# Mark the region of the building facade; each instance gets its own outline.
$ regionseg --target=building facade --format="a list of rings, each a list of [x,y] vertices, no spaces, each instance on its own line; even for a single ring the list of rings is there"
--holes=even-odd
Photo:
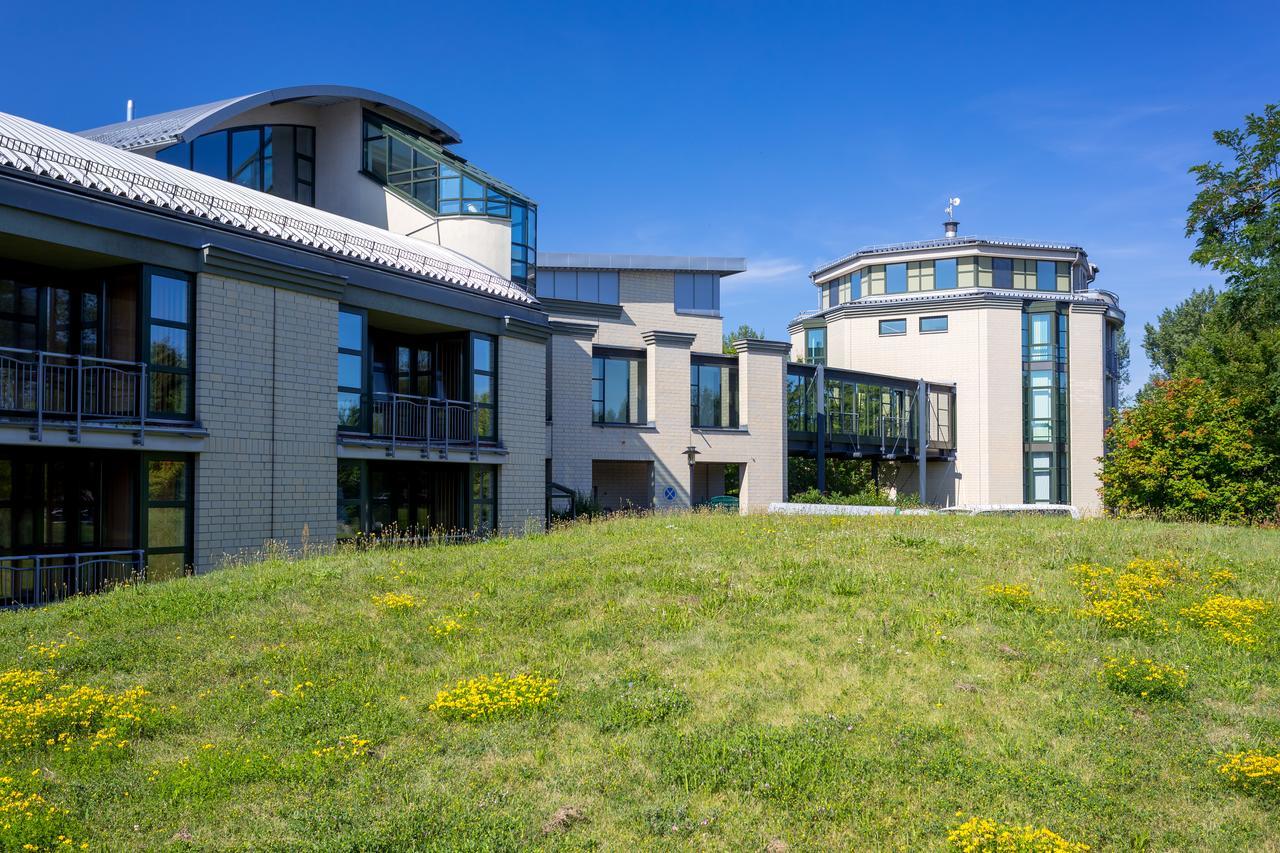
[[[942,239],[867,248],[822,266],[810,276],[819,296],[819,309],[799,314],[789,326],[793,350],[804,361],[841,368],[920,377],[955,385],[955,458],[926,463],[928,504],[1073,504],[1087,513],[1100,511],[1097,472],[1103,449],[1103,433],[1120,394],[1115,344],[1124,316],[1114,294],[1092,287],[1098,271],[1080,246],[956,237],[954,223],[947,223],[949,233]],[[918,473],[911,464],[900,466],[904,486],[917,480]]]
[[[543,253],[537,271],[540,302],[550,318],[552,334],[548,350],[547,440],[549,481],[608,509],[688,507],[725,493],[727,476],[740,487],[740,507],[747,512],[784,499],[786,440],[783,388],[789,347],[785,342],[739,341],[730,353],[723,353],[723,322],[720,311],[720,279],[746,269],[742,258],[673,257]]]
[[[537,202],[458,155],[459,133],[420,108],[365,88],[306,86],[257,93],[72,134],[0,113],[0,607],[36,604],[144,573],[154,579],[210,569],[275,542],[292,548],[363,536],[517,533],[544,528],[555,498],[612,509],[682,509],[734,492],[744,513],[787,498],[787,454],[869,456],[897,461],[907,489],[913,464],[924,464],[929,503],[1096,502],[1096,466],[1106,414],[1117,398],[1114,345],[1123,317],[1113,296],[1090,287],[1096,272],[1080,248],[959,238],[862,250],[814,272],[822,306],[795,319],[788,341],[722,341],[721,280],[747,269],[743,258],[539,253]]]

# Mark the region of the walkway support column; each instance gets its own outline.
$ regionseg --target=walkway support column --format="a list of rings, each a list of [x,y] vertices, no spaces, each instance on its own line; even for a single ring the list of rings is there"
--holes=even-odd
[[[918,470],[919,498],[922,506],[926,504],[927,486],[927,450],[928,438],[927,423],[928,409],[927,382],[923,379],[919,379],[917,393],[917,448]]]
[[[823,364],[816,365],[815,382],[816,406],[816,474],[818,491],[823,494],[827,493],[825,464],[826,446],[825,378]]]

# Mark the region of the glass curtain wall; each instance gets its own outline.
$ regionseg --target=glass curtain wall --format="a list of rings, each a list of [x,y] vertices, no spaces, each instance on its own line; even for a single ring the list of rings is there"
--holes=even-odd
[[[1028,303],[1023,310],[1024,444],[1025,500],[1030,503],[1070,503],[1069,463],[1069,372],[1068,368],[1069,318],[1067,306],[1054,303]]]

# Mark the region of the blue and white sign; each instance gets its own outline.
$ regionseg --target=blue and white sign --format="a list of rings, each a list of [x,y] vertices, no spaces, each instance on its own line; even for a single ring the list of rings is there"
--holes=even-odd
[[[666,501],[671,502],[675,501],[677,494],[676,488],[672,486],[667,486],[664,490],[663,496]]]

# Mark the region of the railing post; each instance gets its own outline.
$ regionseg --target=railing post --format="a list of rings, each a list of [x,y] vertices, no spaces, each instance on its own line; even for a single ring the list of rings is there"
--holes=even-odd
[[[40,442],[43,437],[43,431],[44,381],[44,355],[43,351],[37,351],[36,412],[36,422],[35,439]]]
[[[927,489],[927,449],[928,445],[927,430],[927,383],[922,377],[918,381],[917,398],[917,444],[919,497],[922,506],[926,505]]]
[[[33,604],[40,605],[43,603],[43,590],[42,563],[41,558],[38,556],[34,558],[34,571]]]
[[[399,399],[398,395],[393,393],[391,396],[391,423],[390,427],[391,439],[390,449],[388,455],[394,457],[396,452],[399,427],[398,415]]]
[[[74,435],[72,440],[79,442],[81,434],[82,422],[84,374],[83,359],[81,355],[77,355],[75,376],[76,386],[76,402],[75,406],[76,410],[75,429]]]
[[[473,400],[470,405],[471,409],[472,458],[478,458],[479,436],[478,409],[478,404]]]
[[[139,445],[145,445],[145,424],[149,402],[149,386],[147,374],[147,366],[145,362],[141,364],[139,377],[138,396],[139,428]]]

